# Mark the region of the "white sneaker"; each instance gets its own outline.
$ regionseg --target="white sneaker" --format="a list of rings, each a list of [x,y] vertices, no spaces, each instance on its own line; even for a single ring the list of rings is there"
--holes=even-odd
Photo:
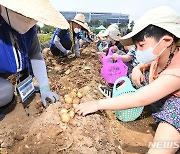
[[[104,86],[103,87],[100,83],[98,86],[98,88],[103,95],[108,98],[112,98],[112,96],[113,90]]]

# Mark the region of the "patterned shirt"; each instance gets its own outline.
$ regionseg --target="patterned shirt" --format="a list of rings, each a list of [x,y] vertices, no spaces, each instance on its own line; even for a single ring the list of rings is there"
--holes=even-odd
[[[131,56],[133,56],[132,63],[133,67],[137,66],[139,63],[136,57],[136,47],[137,46],[133,45],[130,50],[129,50],[127,54]]]

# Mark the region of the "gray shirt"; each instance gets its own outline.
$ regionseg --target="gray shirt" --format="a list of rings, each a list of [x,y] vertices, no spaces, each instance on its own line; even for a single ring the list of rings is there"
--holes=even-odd
[[[42,51],[41,53],[42,50],[40,46],[40,43],[38,39],[37,34],[35,34],[32,40],[32,44],[28,53],[30,54],[28,54],[30,59],[32,59],[43,60]]]

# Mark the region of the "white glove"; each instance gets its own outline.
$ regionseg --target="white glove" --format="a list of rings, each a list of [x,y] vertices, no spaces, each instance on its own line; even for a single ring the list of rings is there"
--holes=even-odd
[[[42,102],[45,108],[49,106],[49,103],[54,103],[59,100],[59,95],[54,92],[53,92],[49,90],[48,91],[42,92],[41,95]]]
[[[49,103],[48,99],[52,102],[54,103],[59,100],[59,96],[55,93],[50,91],[50,87],[49,87],[47,74],[46,67],[44,60],[41,60],[31,59],[32,69],[35,76],[38,82],[40,90],[42,102],[43,102],[44,107],[47,107],[48,105],[48,101]]]

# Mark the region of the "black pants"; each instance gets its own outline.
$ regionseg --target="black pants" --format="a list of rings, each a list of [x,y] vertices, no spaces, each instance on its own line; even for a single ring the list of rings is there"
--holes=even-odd
[[[55,45],[50,48],[51,52],[54,56],[64,56],[64,53],[60,50],[55,46]],[[72,46],[72,44],[71,40],[65,40],[60,42],[62,45],[66,50],[70,50]]]

